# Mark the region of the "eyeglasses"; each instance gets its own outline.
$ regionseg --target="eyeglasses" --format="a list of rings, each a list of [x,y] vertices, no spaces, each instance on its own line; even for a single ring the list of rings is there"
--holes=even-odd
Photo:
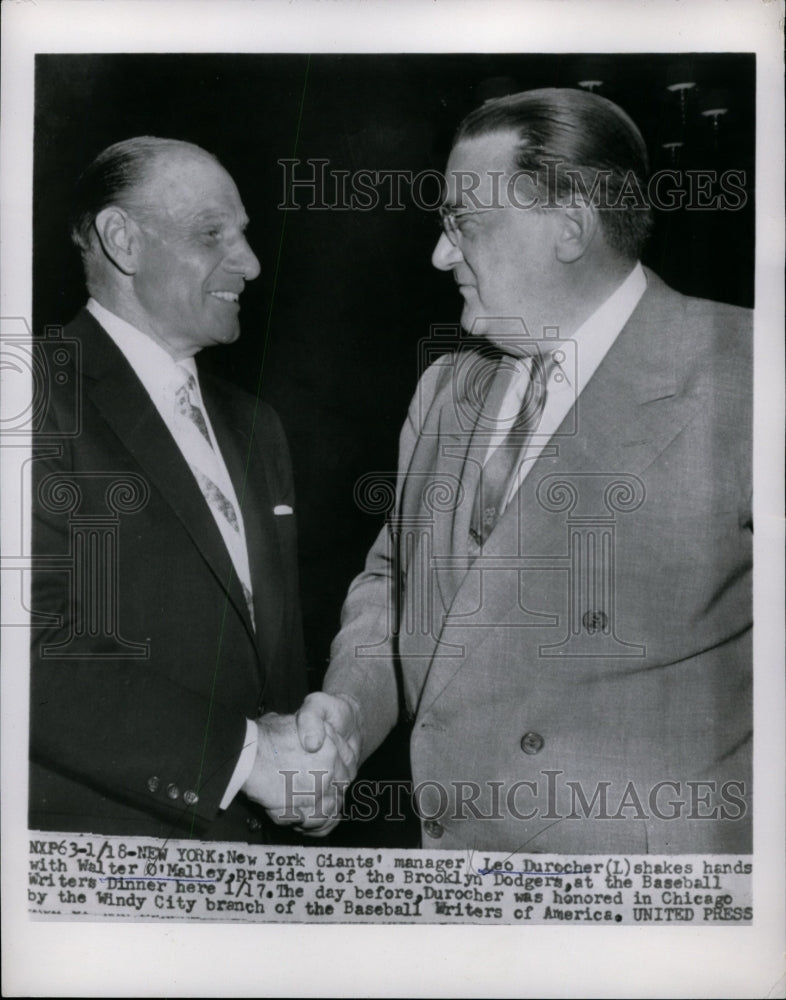
[[[462,234],[458,224],[466,217],[485,213],[497,210],[506,206],[494,206],[487,208],[475,210],[456,210],[442,205],[438,210],[440,227],[451,243],[455,246],[459,246],[460,241]]]

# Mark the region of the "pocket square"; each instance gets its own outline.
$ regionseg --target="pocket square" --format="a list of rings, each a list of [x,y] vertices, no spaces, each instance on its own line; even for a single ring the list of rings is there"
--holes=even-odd
[[[273,510],[274,515],[280,516],[283,515],[289,515],[293,514],[293,509],[291,506],[282,504],[280,505],[276,505]]]

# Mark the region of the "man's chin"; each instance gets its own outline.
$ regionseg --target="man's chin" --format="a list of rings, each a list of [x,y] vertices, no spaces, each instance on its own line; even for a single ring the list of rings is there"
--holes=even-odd
[[[213,332],[214,343],[221,345],[225,345],[233,343],[238,340],[240,333],[239,323],[235,325]]]
[[[486,340],[504,353],[517,357],[528,356],[531,352],[532,340],[523,319],[510,317],[505,319],[480,315],[474,310],[465,308],[461,317],[461,326],[472,337]]]
[[[488,318],[478,315],[477,311],[465,305],[461,315],[460,323],[463,329],[472,336],[480,338],[487,336],[490,329],[490,324]]]
[[[521,339],[507,327],[500,328],[499,324],[488,318],[471,314],[467,317],[462,313],[461,324],[463,329],[473,338],[484,339],[507,353],[518,353],[516,348]]]

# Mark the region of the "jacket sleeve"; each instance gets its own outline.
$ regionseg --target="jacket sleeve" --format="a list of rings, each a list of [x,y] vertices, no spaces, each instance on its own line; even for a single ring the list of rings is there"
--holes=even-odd
[[[360,707],[363,734],[362,757],[367,758],[382,742],[397,722],[399,710],[399,696],[395,610],[395,590],[404,580],[392,526],[398,520],[402,492],[412,458],[419,441],[424,415],[435,404],[447,365],[434,364],[423,374],[400,433],[395,506],[368,553],[364,569],[351,584],[341,612],[341,628],[331,647],[331,661],[322,687],[327,693],[352,695]]]

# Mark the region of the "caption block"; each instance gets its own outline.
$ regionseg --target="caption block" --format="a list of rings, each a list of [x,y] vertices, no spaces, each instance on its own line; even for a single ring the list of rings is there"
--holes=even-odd
[[[29,913],[34,919],[197,920],[258,922],[556,924],[668,924],[709,925],[750,924],[754,920],[751,890],[753,863],[749,856],[565,856],[514,854],[272,847],[170,841],[46,833],[29,837],[28,882]]]

